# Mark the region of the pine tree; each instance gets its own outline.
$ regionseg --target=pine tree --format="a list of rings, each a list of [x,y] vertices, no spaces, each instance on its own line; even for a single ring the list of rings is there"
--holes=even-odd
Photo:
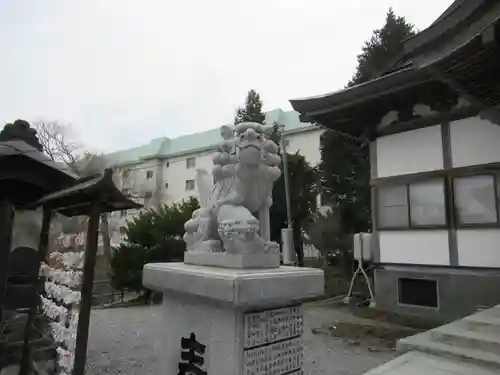
[[[145,292],[144,295],[147,299],[150,294],[142,285],[142,273],[144,264],[161,262],[182,261],[186,246],[182,237],[185,231],[184,223],[190,219],[194,211],[200,207],[196,198],[191,197],[189,200],[162,206],[157,210],[147,209],[127,222],[125,226],[125,239],[115,250],[114,256],[111,260],[111,271],[112,283],[116,289],[122,290],[125,288]]]
[[[234,120],[234,124],[238,124],[244,122],[251,122],[264,123],[265,119],[265,115],[262,111],[262,102],[259,94],[255,90],[251,89],[248,93],[245,102],[245,106],[237,109],[237,112]]]
[[[405,17],[396,16],[391,7],[386,16],[386,24],[380,29],[374,30],[372,37],[365,43],[362,49],[362,53],[357,56],[358,64],[357,70],[348,85],[351,86],[365,82],[373,78],[377,74],[382,72],[392,60],[398,57],[403,51],[403,45],[402,41],[415,34],[414,26],[406,21]]]
[[[369,185],[370,173],[369,140],[361,139],[332,130],[328,130],[322,135],[321,146],[321,163],[319,167],[323,192],[323,198],[327,200],[338,209],[341,215],[343,229],[347,232],[358,232],[370,229],[370,189]],[[389,9],[384,26],[380,29],[374,30],[373,34],[369,40],[365,42],[361,52],[358,56],[358,65],[355,73],[347,86],[352,86],[369,81],[388,68],[389,64],[399,57],[403,50],[403,40],[415,34],[414,26],[406,21],[404,17],[395,16],[393,9]]]

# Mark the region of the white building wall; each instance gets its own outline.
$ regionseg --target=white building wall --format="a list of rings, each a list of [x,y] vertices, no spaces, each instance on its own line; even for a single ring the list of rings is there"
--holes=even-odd
[[[377,139],[377,178],[443,169],[441,134],[439,125],[384,137]],[[380,262],[385,263],[393,263],[443,265],[449,265],[449,252],[447,232],[438,230],[426,231],[380,231]],[[452,164],[453,168],[500,162],[500,126],[475,116],[450,123],[450,137]],[[467,229],[457,229],[458,265],[469,267],[500,267],[500,229]]]
[[[500,229],[465,229],[457,231],[458,254],[459,266],[478,267],[500,267]]]
[[[441,129],[439,125],[377,138],[376,149],[377,175],[373,177],[381,178],[443,169],[443,158]],[[400,230],[396,231],[379,231],[380,245],[380,262],[385,263],[417,264],[428,265],[449,265],[449,257],[448,234],[446,230],[412,231]]]
[[[161,164],[161,161],[157,159],[152,159],[139,162],[138,163],[120,168],[115,173],[115,177],[119,187],[123,190],[125,189],[130,190],[135,197],[144,195],[145,192],[155,192],[158,183],[157,178]],[[154,175],[149,179],[147,179],[147,174],[150,170]],[[124,177],[124,172],[127,171],[128,176]]]
[[[453,167],[459,167],[497,162],[500,162],[500,126],[494,124],[487,120],[484,120],[476,116],[450,123],[450,137]]]
[[[197,197],[199,196],[198,188],[195,182],[195,189],[190,191],[186,191],[186,180],[196,180],[196,169],[204,169],[211,174],[213,164],[212,159],[214,152],[205,152],[198,153],[196,152],[182,155],[168,159],[169,167],[165,169],[163,187],[167,182],[169,187],[165,189],[166,191],[164,203],[168,203],[179,202],[192,196]],[[187,168],[186,160],[189,158],[195,158],[195,168]]]
[[[381,137],[377,139],[377,177],[387,177],[429,171],[443,169],[443,161],[441,129],[440,125],[437,125],[407,132]]]
[[[380,263],[386,263],[416,264],[425,265],[450,265],[449,258],[448,233],[446,230],[421,230],[417,231],[379,231],[380,249]]]
[[[196,180],[196,169],[201,168],[205,169],[211,175],[213,164],[212,158],[216,152],[212,151],[197,152],[188,153],[170,158],[165,161],[169,163],[169,167],[165,167],[164,171],[163,188],[168,182],[168,189],[166,189],[164,203],[178,202],[191,196],[199,197],[198,187],[196,186],[194,191],[185,191],[186,180]],[[294,153],[298,151],[311,165],[315,166],[321,161],[320,146],[320,137],[322,133],[322,129],[311,129],[309,130],[295,133],[287,135],[288,144],[287,149],[288,153]],[[192,157],[196,159],[196,168],[186,168],[186,160]]]
[[[192,196],[199,198],[198,186],[196,186],[196,169],[204,168],[211,176],[213,162],[214,150],[195,151],[163,159],[153,159],[141,161],[134,164],[118,168],[115,174],[116,185],[121,189],[132,189],[134,197],[141,197],[148,191],[153,193],[156,200],[152,199],[148,208],[154,208],[154,203],[169,204],[187,199]],[[312,128],[286,135],[288,142],[288,153],[300,152],[311,165],[315,166],[321,161],[320,146],[320,137],[322,130],[318,128]],[[130,210],[125,213],[117,212],[113,213],[110,222],[110,228],[112,232],[112,244],[118,244],[121,238],[120,227],[124,226],[128,220],[134,217],[140,211]],[[195,180],[195,190],[186,191],[186,180]],[[185,161],[189,158],[195,158],[195,168],[188,168]],[[122,179],[123,170],[128,170],[130,174],[126,180]],[[153,176],[149,181],[146,177],[148,171],[153,171]],[[317,256],[316,252],[312,250],[310,256]],[[139,202],[144,204],[144,198],[139,198]]]
[[[487,120],[486,121],[476,116],[450,123],[450,136],[452,159],[453,167],[461,167],[491,163],[500,162],[500,126],[494,124]],[[460,266],[479,267],[500,267],[500,229],[462,229],[457,231],[458,262]]]
[[[320,138],[323,130],[317,127],[310,130],[298,133],[294,133],[286,136],[286,140],[288,140],[287,152],[291,154],[298,152],[313,166],[317,166],[321,160],[321,155]]]

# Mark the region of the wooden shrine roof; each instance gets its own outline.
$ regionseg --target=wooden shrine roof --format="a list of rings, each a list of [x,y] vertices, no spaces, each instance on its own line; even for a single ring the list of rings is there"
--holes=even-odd
[[[461,95],[477,108],[486,108],[500,104],[500,86],[492,78],[500,68],[500,51],[498,42],[500,34],[500,1],[485,0],[471,1],[457,0],[428,28],[404,42],[404,54],[391,63],[386,71],[368,82],[328,94],[309,98],[290,100],[293,108],[300,113],[302,121],[316,122],[327,127],[358,135],[373,132],[373,126],[387,113],[419,102],[428,104],[442,100],[446,102]]]
[[[101,203],[101,213],[129,209],[138,209],[143,206],[135,202],[124,195],[115,185],[112,179],[112,171],[108,168],[102,175],[84,180],[70,187],[58,191],[45,196],[36,202],[30,205],[30,207],[46,206],[66,216],[70,216],[89,215],[91,204],[97,199]]]
[[[476,30],[481,28],[474,24],[486,18],[493,13],[489,11],[493,1],[489,0],[466,1],[462,0],[456,0],[445,10],[446,11],[428,27],[415,35],[410,37],[403,42],[404,49],[402,54],[389,63],[386,69],[376,76],[380,76],[405,68],[418,67],[418,56],[427,54],[430,51],[439,54],[440,44],[450,48],[454,43],[449,41],[457,36],[461,36],[463,31],[471,26],[475,26]],[[465,37],[468,41],[476,35],[469,35]],[[486,25],[492,24],[487,19]]]
[[[43,148],[36,136],[36,130],[30,127],[29,123],[23,120],[17,120],[12,123],[6,124],[0,132],[0,193],[8,198],[15,206],[21,206],[38,199],[49,193],[71,185],[77,182],[78,178],[67,166],[55,162],[42,152]]]
[[[55,162],[49,157],[27,143],[23,140],[18,140],[14,139],[9,141],[0,142],[0,158],[16,156],[21,156],[32,160],[37,163],[43,164],[43,165],[60,173],[62,179],[66,180],[66,182],[73,182],[78,179],[78,176],[72,172],[70,168],[64,164]],[[2,171],[0,169],[0,179],[2,175]]]
[[[302,114],[301,119],[303,122],[313,121],[316,116],[320,115],[354,105],[372,99],[398,91],[413,87],[428,82],[433,78],[429,75],[424,74],[414,69],[404,69],[370,81],[338,91],[331,93],[302,99],[290,100],[294,109]]]
[[[74,184],[78,181],[78,177],[74,174],[66,167],[60,164],[54,162],[48,157],[20,139],[10,141],[0,142],[0,191],[2,195],[7,196],[12,203],[16,206],[21,206],[38,199],[49,193]]]

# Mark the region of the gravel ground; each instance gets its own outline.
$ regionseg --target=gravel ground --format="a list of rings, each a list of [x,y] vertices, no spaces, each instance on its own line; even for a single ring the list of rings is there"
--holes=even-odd
[[[91,331],[88,354],[88,375],[110,375],[114,374],[135,375],[164,375],[159,373],[158,357],[162,355],[157,340],[156,329],[161,323],[159,306],[96,310],[92,312]],[[305,375],[357,375],[388,361],[397,355],[391,350],[375,351],[371,348],[349,344],[343,340],[329,335],[311,333],[312,329],[334,324],[336,320],[344,320],[353,321],[358,319],[329,307],[318,304],[308,306],[304,309],[306,329],[304,334],[305,356]]]

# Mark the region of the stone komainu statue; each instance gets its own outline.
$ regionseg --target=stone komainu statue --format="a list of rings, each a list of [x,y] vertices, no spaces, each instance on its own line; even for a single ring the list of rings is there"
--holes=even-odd
[[[188,252],[226,252],[236,254],[254,254],[279,251],[279,245],[270,241],[269,209],[272,204],[272,190],[274,182],[279,178],[281,173],[279,166],[281,159],[278,153],[278,146],[266,137],[266,133],[271,130],[258,123],[246,122],[231,127],[226,126],[221,128],[222,140],[213,159],[213,185],[210,192],[211,181],[207,181],[208,173],[202,170],[198,170],[198,187],[200,194],[201,208],[194,212],[192,219],[186,222],[184,239],[187,245]]]

